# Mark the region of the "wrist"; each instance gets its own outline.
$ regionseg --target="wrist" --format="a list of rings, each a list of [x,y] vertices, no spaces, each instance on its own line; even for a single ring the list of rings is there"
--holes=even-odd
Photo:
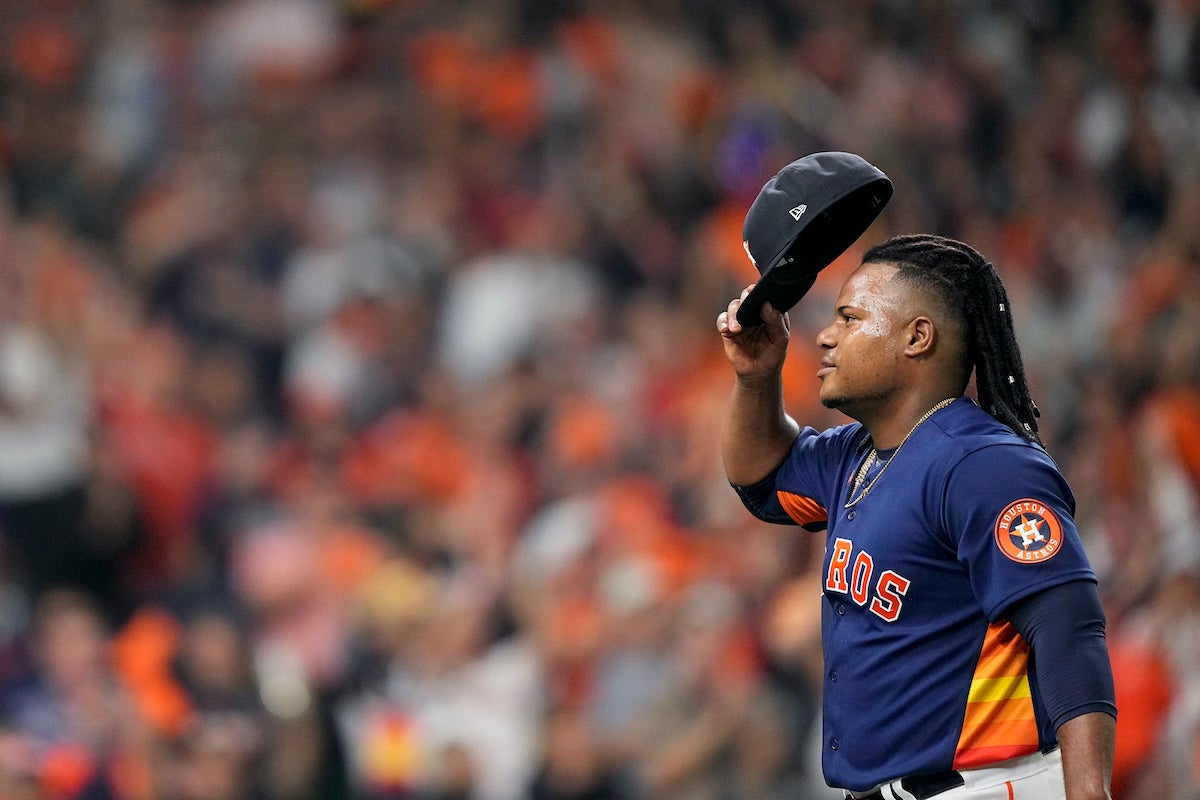
[[[777,392],[782,393],[782,368],[766,372],[740,373],[735,373],[735,378],[738,388],[751,392],[760,394],[773,393]]]
[[[1104,790],[1072,792],[1069,788],[1066,794],[1067,800],[1113,800],[1110,793]]]

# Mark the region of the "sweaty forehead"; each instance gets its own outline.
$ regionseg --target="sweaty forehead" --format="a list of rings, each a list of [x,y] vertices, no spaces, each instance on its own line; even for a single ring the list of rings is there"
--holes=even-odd
[[[875,307],[881,304],[890,306],[907,301],[908,292],[902,281],[893,280],[899,269],[896,265],[884,262],[873,262],[860,265],[843,283],[837,302],[838,307],[849,305],[864,307]]]

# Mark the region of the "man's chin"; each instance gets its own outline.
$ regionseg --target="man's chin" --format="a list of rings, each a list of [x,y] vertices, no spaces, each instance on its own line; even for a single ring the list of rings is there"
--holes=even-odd
[[[889,391],[882,391],[875,393],[868,393],[857,396],[838,395],[822,396],[820,401],[826,408],[839,411],[855,419],[859,419],[861,414],[871,409],[877,409],[889,403],[894,394]]]

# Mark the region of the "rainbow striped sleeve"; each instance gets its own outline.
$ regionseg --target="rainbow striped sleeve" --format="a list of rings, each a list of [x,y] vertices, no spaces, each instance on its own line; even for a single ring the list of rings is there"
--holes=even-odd
[[[1035,752],[1039,747],[1039,736],[1028,677],[1029,647],[1009,621],[1002,621],[989,625],[969,691],[962,729],[955,753],[954,768],[959,769],[977,767]]]

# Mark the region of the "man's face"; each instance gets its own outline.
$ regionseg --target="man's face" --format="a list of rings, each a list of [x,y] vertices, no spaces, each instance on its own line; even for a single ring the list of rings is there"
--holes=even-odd
[[[904,283],[892,280],[898,268],[887,263],[869,263],[861,266],[844,282],[835,304],[835,320],[817,335],[817,344],[822,350],[822,366],[817,375],[821,379],[820,400],[826,407],[839,409],[852,417],[888,401],[899,385],[910,303]]]

